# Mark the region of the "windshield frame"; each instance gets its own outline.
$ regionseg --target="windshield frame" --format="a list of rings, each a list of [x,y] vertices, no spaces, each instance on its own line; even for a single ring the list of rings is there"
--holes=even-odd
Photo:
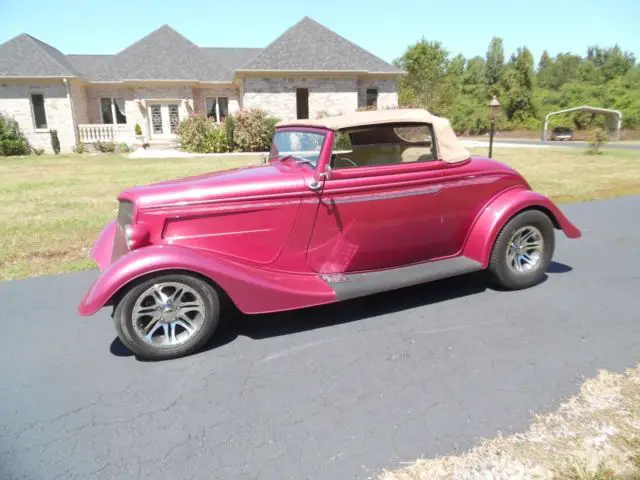
[[[322,162],[323,157],[326,155],[327,144],[331,150],[331,144],[333,140],[333,135],[330,135],[331,131],[323,128],[298,126],[284,126],[276,128],[273,136],[267,160],[269,163],[291,159],[300,164],[308,165],[310,167],[315,171]],[[305,161],[296,160],[296,157],[302,157],[297,153],[274,156],[273,152],[276,135],[282,132],[299,132],[317,134],[323,137],[321,146],[315,163],[311,160]]]

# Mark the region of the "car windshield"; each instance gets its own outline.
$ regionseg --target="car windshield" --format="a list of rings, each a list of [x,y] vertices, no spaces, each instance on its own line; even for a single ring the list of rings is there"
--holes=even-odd
[[[278,160],[285,160],[291,158],[299,162],[310,163],[314,168],[318,161],[325,134],[316,132],[304,131],[295,131],[288,130],[284,131],[277,131],[274,136],[269,157],[269,161]]]

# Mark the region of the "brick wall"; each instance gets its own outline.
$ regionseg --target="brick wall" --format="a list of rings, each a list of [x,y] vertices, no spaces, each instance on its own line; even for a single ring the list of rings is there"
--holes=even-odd
[[[262,108],[283,120],[295,119],[297,115],[296,102],[296,88],[309,88],[309,115],[312,119],[320,111],[325,111],[332,115],[351,112],[357,109],[358,102],[357,79],[331,78],[243,78],[243,89],[244,95],[242,101],[243,108]]]
[[[67,87],[59,80],[49,82],[41,81],[16,83],[10,82],[3,83],[0,79],[0,111],[16,119],[32,146],[38,148],[43,148],[48,152],[52,153],[51,140],[49,130],[53,129],[57,130],[62,152],[70,152],[75,144],[75,135],[70,102],[67,96]],[[44,97],[45,112],[47,121],[47,128],[42,130],[35,130],[30,97],[31,93],[41,93]]]
[[[232,114],[236,112],[240,109],[239,94],[238,89],[234,87],[228,87],[221,86],[213,88],[193,88],[193,95],[194,111],[200,113],[205,113],[206,108],[205,103],[207,97],[228,97],[228,103],[229,113]]]
[[[398,106],[397,84],[395,80],[381,79],[359,79],[357,87],[358,91],[358,106],[366,106],[366,90],[372,88],[378,88],[378,108],[393,107]]]
[[[73,79],[70,83],[70,89],[73,107],[75,108],[76,124],[84,124],[89,123],[87,94],[86,89],[83,83]]]

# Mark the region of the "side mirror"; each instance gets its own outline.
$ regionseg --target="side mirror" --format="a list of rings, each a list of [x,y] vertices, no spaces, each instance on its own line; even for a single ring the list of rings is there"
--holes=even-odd
[[[307,186],[312,190],[318,190],[322,187],[322,182],[329,179],[331,175],[331,168],[329,165],[325,165],[324,171],[319,171],[314,174],[314,178]]]

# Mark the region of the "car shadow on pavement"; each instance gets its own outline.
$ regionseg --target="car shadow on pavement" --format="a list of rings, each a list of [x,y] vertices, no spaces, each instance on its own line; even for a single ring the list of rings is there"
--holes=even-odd
[[[561,273],[565,273],[569,272],[573,270],[570,266],[565,264],[553,261],[552,261],[549,266],[547,270],[547,273],[553,273],[551,274]]]
[[[198,354],[226,345],[241,335],[256,340],[290,334],[364,320],[368,318],[389,314],[403,310],[421,307],[481,293],[488,289],[499,291],[487,278],[485,272],[478,272],[394,290],[332,304],[284,312],[254,315],[246,315],[229,305],[213,338]],[[110,351],[114,356],[130,356],[134,355],[116,337],[111,344]],[[547,272],[553,274],[570,272],[572,267],[558,262],[551,262]],[[549,279],[546,274],[541,283]]]

